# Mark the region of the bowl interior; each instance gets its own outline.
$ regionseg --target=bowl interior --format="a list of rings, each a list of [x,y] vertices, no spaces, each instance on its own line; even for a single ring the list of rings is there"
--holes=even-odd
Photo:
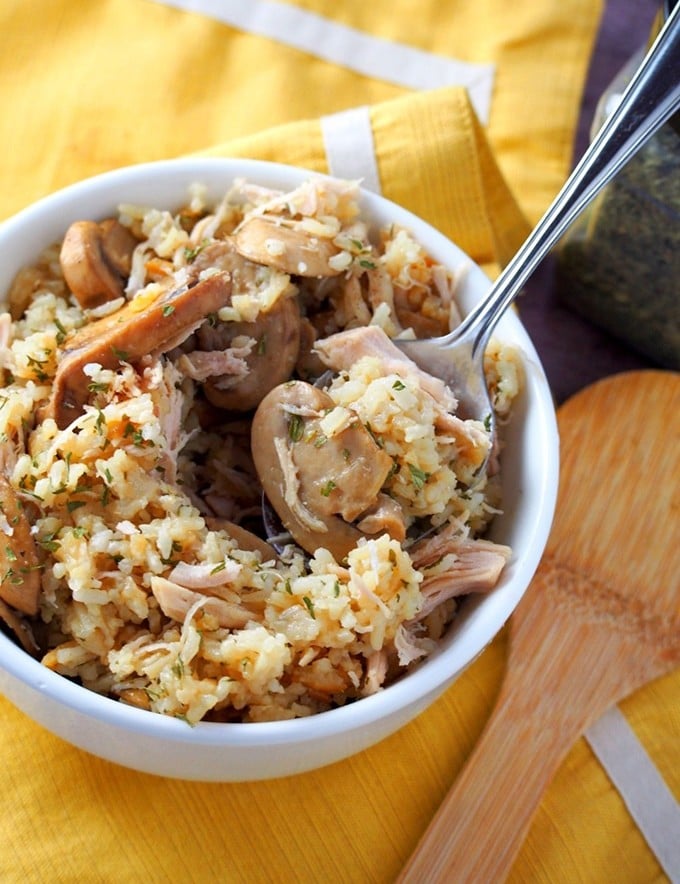
[[[413,672],[381,692],[351,705],[302,720],[245,725],[204,723],[189,729],[183,722],[130,707],[89,692],[50,671],[31,658],[0,633],[0,664],[8,675],[88,715],[129,729],[193,743],[270,744],[279,740],[316,739],[342,730],[350,720],[353,725],[367,724],[437,692],[482,651],[507,620],[523,594],[537,566],[549,532],[556,498],[558,467],[558,442],[553,403],[538,355],[517,316],[510,310],[499,324],[497,335],[522,349],[527,381],[507,429],[503,463],[504,512],[494,520],[490,537],[513,547],[513,556],[497,588],[489,595],[468,598],[453,626],[436,653]],[[254,161],[219,159],[188,159],[149,164],[118,170],[77,184],[44,199],[0,225],[0,292],[5,292],[19,268],[33,262],[42,248],[62,237],[69,224],[77,219],[106,217],[124,201],[174,210],[186,200],[190,184],[203,182],[211,197],[221,197],[235,178],[244,178],[268,186],[289,190],[313,174],[293,167]],[[489,279],[465,254],[439,232],[409,212],[373,194],[363,192],[364,210],[377,226],[393,222],[406,226],[438,261],[453,267],[466,261],[470,266],[462,287],[461,302],[465,311],[489,289]]]

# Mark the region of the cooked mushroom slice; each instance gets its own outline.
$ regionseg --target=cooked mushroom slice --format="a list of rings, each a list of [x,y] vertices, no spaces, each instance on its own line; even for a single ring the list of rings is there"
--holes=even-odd
[[[103,221],[99,224],[103,252],[109,264],[125,279],[130,275],[132,263],[132,256],[138,241],[129,229],[115,219],[111,218]]]
[[[374,506],[363,514],[357,526],[364,534],[373,535],[387,533],[393,538],[401,542],[406,538],[406,524],[403,509],[398,502],[386,494],[380,492]]]
[[[38,602],[41,589],[40,564],[37,547],[31,532],[30,525],[22,504],[15,491],[5,476],[0,474],[0,598],[14,609],[32,617],[38,612]]]
[[[140,688],[126,688],[118,692],[118,696],[121,702],[146,710],[151,710],[151,702],[149,696],[146,691]]]
[[[434,337],[444,335],[449,331],[448,326],[439,319],[427,316],[419,312],[409,310],[400,308],[396,308],[396,313],[399,323],[404,328],[411,328],[417,338],[421,338]]]
[[[82,308],[94,308],[106,302],[123,296],[125,280],[130,272],[131,257],[137,241],[130,231],[114,219],[108,219],[99,224],[92,221],[79,221],[71,224],[62,243],[60,258],[63,276]]]
[[[36,658],[40,656],[40,650],[29,625],[21,616],[8,605],[0,599],[0,619],[17,639],[25,651]]]
[[[393,463],[357,418],[348,413],[349,420],[341,421],[331,433],[323,422],[334,409],[334,403],[325,392],[301,381],[294,381],[277,387],[267,395],[256,411],[252,427],[252,451],[256,469],[265,493],[286,528],[301,547],[311,554],[320,546],[330,550],[337,560],[342,560],[363,535],[351,522],[374,505]]]
[[[113,368],[123,361],[134,363],[146,355],[156,356],[175,347],[193,332],[208,315],[215,312],[228,301],[231,293],[231,278],[225,273],[217,273],[192,286],[183,286],[176,290],[163,292],[150,300],[143,294],[125,304],[121,309],[84,327],[67,340],[65,349],[58,365],[48,412],[62,430],[81,414],[89,395],[89,380],[82,370],[89,363],[97,363],[106,368]]]
[[[247,551],[260,552],[262,562],[276,560],[277,554],[273,547],[264,540],[252,532],[226,519],[215,517],[206,517],[206,523],[209,529],[214,531],[223,530],[235,541],[240,549]]]
[[[209,377],[204,386],[206,396],[211,403],[221,408],[238,411],[247,411],[256,407],[268,392],[291,376],[298,356],[300,341],[300,314],[297,298],[284,297],[277,300],[272,308],[266,312],[261,312],[255,322],[239,322],[221,323],[215,327],[205,326],[198,330],[198,346],[207,350],[228,349],[236,338],[243,337],[255,342],[245,360],[246,375],[239,377],[228,375]]]
[[[295,367],[295,373],[304,380],[309,380],[320,377],[327,369],[327,366],[323,363],[317,354],[312,351],[317,338],[316,330],[308,318],[302,317],[300,327],[300,345],[298,358]]]
[[[300,311],[297,299],[289,297],[296,291],[287,274],[256,264],[236,252],[233,237],[210,244],[201,250],[189,267],[189,280],[200,279],[206,271],[211,274],[220,269],[230,274],[232,293],[232,306],[237,306],[242,318],[238,321],[204,323],[196,335],[196,346],[181,358],[180,370],[205,384],[206,398],[219,408],[237,411],[248,411],[254,408],[267,392],[292,375],[300,343]]]
[[[235,275],[233,290],[246,290],[252,286],[257,284],[256,275],[262,268],[257,264],[246,260],[237,250],[233,238],[222,239],[198,248],[194,258],[188,266],[190,280],[197,280],[204,271],[214,272],[216,270],[225,271]]]
[[[340,255],[341,249],[330,239],[312,234],[303,228],[300,223],[275,217],[253,215],[245,220],[234,234],[236,247],[240,254],[254,262],[268,265],[291,275],[307,277],[325,277],[339,275],[347,266],[334,266],[333,259]]]

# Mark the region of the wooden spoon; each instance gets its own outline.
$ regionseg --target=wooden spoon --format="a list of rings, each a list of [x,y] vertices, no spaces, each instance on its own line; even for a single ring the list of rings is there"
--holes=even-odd
[[[576,395],[558,411],[562,452],[561,483],[555,520],[544,557],[531,586],[511,619],[507,670],[494,712],[463,770],[399,878],[400,882],[500,882],[506,877],[548,783],[577,738],[611,706],[640,687],[680,665],[680,537],[677,530],[680,507],[680,374],[658,371],[625,373],[599,382]]]

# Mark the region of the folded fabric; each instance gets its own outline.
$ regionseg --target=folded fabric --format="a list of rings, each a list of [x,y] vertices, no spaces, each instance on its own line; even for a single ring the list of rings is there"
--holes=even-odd
[[[529,220],[534,221],[561,184],[570,162],[581,91],[603,0],[566,0],[561,3],[525,0],[511,4],[498,0],[477,4],[462,0],[423,0],[419,3],[394,4],[393,0],[347,0],[340,5],[329,0],[270,2],[259,0],[174,0],[179,8],[148,0],[105,0],[91,5],[69,0],[35,0],[31,4],[5,3],[0,9],[3,44],[0,73],[4,112],[0,115],[0,143],[3,148],[3,186],[0,190],[0,219],[65,184],[114,167],[189,153],[297,120],[312,119],[359,105],[373,105],[415,92],[411,81],[395,82],[390,71],[364,72],[357,64],[364,45],[346,41],[343,65],[326,59],[330,38],[340,28],[381,43],[382,49],[418,51],[422,78],[428,88],[454,84],[453,78],[440,75],[442,62],[463,67],[462,85],[469,66],[476,65],[491,73],[491,103],[485,128],[499,166]],[[300,49],[297,33],[277,32],[275,39],[225,23],[227,11],[247,6],[263,25],[273,10],[296,11],[321,30],[316,47]],[[375,44],[370,42],[371,62],[376,58]]]
[[[358,136],[362,118],[351,116],[351,160],[338,160],[334,167],[329,167],[328,154],[334,147],[329,141],[337,131],[330,117],[294,122],[211,148],[204,154],[218,156],[240,156],[287,163],[316,171],[345,176],[346,164],[355,169],[369,169],[374,161],[377,168],[376,188],[386,197],[424,218],[454,241],[477,262],[493,273],[513,255],[530,231],[528,225],[498,168],[482,128],[463,87],[451,87],[396,99],[365,109],[365,125],[370,127],[370,145]],[[363,151],[372,153],[358,160],[356,153]]]
[[[361,73],[276,40],[192,13],[141,0],[118,0],[83,6],[73,0],[44,1],[0,11],[6,49],[0,70],[5,112],[0,127],[6,158],[0,218],[71,180],[118,165],[192,152],[271,159],[318,171],[359,172],[366,183],[430,221],[492,274],[510,257],[567,172],[582,80],[601,6],[588,0],[470,4],[459,0],[422,2],[416,13],[383,0],[337,4],[320,0],[280,4],[423,50],[495,67],[489,123],[482,126],[467,91],[453,84],[421,92]],[[1,784],[6,806],[0,820],[0,881],[54,882],[186,881],[191,882],[388,882],[394,879],[464,762],[491,711],[503,671],[506,636],[502,634],[433,706],[407,727],[370,750],[327,768],[286,780],[218,785],[166,780],[126,770],[82,753],[39,728],[0,698]],[[510,881],[659,881],[658,865],[585,741],[579,741],[549,788]],[[680,787],[668,760],[667,741],[680,730],[676,680],[668,677],[644,690],[622,707],[672,788]]]

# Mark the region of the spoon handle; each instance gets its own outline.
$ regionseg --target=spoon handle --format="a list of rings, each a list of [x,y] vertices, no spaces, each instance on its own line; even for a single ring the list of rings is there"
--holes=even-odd
[[[618,105],[593,140],[569,178],[537,225],[497,279],[491,291],[448,338],[452,342],[471,335],[474,339],[473,353],[484,350],[497,321],[513,300],[534,270],[577,216],[601,188],[612,179],[625,164],[640,148],[680,107],[680,2],[671,12],[659,34],[622,96]]]
[[[511,710],[507,706],[494,712],[494,716],[453,788],[448,794],[417,848],[397,880],[398,884],[450,884],[478,884],[483,881],[498,884],[506,879],[518,851],[529,829],[533,815],[553,774],[566,751],[562,743],[547,746],[548,735],[541,728],[529,726],[519,732]]]
[[[400,875],[399,884],[478,884],[482,882],[501,882],[505,879],[527,833],[534,814],[551,779],[572,746],[589,725],[615,703],[674,664],[658,657],[658,651],[634,630],[613,628],[610,614],[600,617],[573,600],[587,598],[592,589],[588,582],[548,559],[541,565],[511,624],[510,649],[505,678],[493,714],[463,769]],[[559,610],[566,604],[570,609],[567,617],[560,616]]]

